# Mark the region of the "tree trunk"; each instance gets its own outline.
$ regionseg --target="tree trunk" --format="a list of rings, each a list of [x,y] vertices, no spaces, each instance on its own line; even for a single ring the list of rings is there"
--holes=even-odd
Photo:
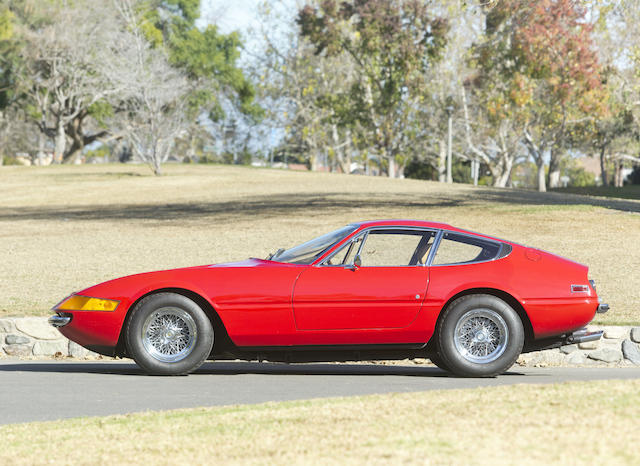
[[[622,177],[623,169],[623,164],[621,160],[617,160],[615,164],[614,187],[619,188],[623,187],[624,182],[623,181],[623,175]]]
[[[397,165],[397,177],[400,178],[404,178],[404,172],[406,167],[406,163],[401,164]]]
[[[310,166],[310,170],[314,172],[318,170],[318,156],[315,150],[311,150],[309,158]]]
[[[609,183],[608,182],[608,177],[606,167],[606,145],[601,146],[600,157],[600,161],[601,179],[602,185],[606,187]]]
[[[341,146],[338,130],[336,124],[331,124],[332,134],[332,139],[334,147],[335,161],[342,172],[342,173],[349,174],[350,172],[350,160],[347,160],[345,146]]]
[[[556,188],[560,187],[560,171],[559,169],[555,169],[555,170],[550,172],[549,175],[549,187],[552,188]]]
[[[549,173],[549,177],[548,186],[551,188],[556,188],[560,187],[560,164],[559,157],[552,150],[550,156]]]
[[[160,176],[163,174],[162,171],[162,167],[161,169],[162,164],[160,158],[157,153],[153,153],[151,157],[151,162],[150,164],[155,176]]]
[[[547,192],[546,185],[545,166],[544,162],[541,157],[536,161],[537,169],[537,183],[539,192]]]
[[[65,163],[69,163],[74,164],[84,149],[84,139],[82,133],[82,121],[80,118],[76,118],[67,125],[66,130],[72,141],[68,151],[64,154],[63,161]]]
[[[346,131],[344,150],[343,153],[344,153],[345,163],[347,169],[346,173],[351,175],[351,132],[348,128]]]
[[[388,157],[387,155],[388,163],[388,177],[391,178],[396,178],[396,163],[395,158],[393,155],[389,155]]]
[[[513,163],[513,159],[508,156],[504,157],[502,163],[496,168],[499,169],[498,174],[494,175],[493,186],[502,188],[506,187],[509,180],[512,168]]]
[[[66,146],[66,135],[63,122],[60,119],[57,124],[56,133],[54,140],[54,150],[53,163],[60,163],[62,162]]]
[[[370,154],[368,150],[366,150],[365,157],[365,174],[366,176],[370,176],[371,174],[371,169]]]
[[[471,163],[471,175],[473,182],[473,186],[478,186],[479,171],[480,165],[479,161],[477,159],[473,159]]]
[[[196,160],[196,138],[194,132],[195,131],[191,131],[189,135],[189,143],[186,156],[190,162],[195,162]]]
[[[44,151],[45,143],[45,136],[42,132],[38,132],[38,150],[36,156],[36,163],[39,165],[45,165],[46,163],[46,156]]]
[[[448,123],[448,132],[447,155],[447,159],[446,180],[447,183],[453,183],[452,172],[452,119],[451,114],[449,114]]]
[[[442,183],[446,182],[446,148],[444,140],[441,139],[439,142],[439,149],[438,172],[438,181]]]

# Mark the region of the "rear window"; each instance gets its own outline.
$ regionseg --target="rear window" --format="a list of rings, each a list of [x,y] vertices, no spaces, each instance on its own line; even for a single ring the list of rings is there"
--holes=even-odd
[[[435,256],[432,265],[443,265],[464,264],[487,261],[503,257],[505,257],[511,250],[510,246],[505,244],[472,236],[449,232],[445,232],[439,245]]]

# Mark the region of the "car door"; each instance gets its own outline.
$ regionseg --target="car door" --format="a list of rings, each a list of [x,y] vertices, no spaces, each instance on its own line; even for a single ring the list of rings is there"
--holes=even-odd
[[[429,279],[429,269],[424,264],[434,237],[434,231],[417,229],[387,228],[380,227],[362,232],[320,264],[309,268],[300,275],[294,287],[293,298],[294,315],[297,330],[379,329],[407,327],[416,317],[419,312],[427,290]]]

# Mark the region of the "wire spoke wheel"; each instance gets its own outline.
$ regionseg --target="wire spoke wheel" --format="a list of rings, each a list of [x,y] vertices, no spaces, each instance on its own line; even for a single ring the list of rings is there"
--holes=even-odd
[[[492,362],[499,358],[506,350],[509,338],[508,326],[503,318],[496,311],[489,309],[472,309],[463,315],[456,324],[454,331],[454,345],[459,354],[468,361],[473,363],[484,364]]]
[[[175,307],[164,307],[156,310],[147,317],[142,326],[142,342],[145,349],[156,360],[164,362],[177,362],[186,358],[192,351],[197,341],[197,328],[194,320],[189,313],[182,309]]]

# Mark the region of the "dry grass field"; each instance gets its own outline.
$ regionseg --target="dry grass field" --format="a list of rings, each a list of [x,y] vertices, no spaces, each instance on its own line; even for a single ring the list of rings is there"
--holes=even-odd
[[[493,465],[584,464],[629,465],[638,463],[637,447],[640,441],[640,381],[601,381],[544,385],[526,385],[382,395],[172,411],[1,426],[0,431],[3,447],[0,451],[0,464],[10,464],[372,464],[446,464]]]
[[[411,218],[435,220],[542,248],[589,265],[591,278],[595,278],[600,293],[613,309],[599,320],[604,324],[640,323],[640,201],[474,187],[466,185],[445,186],[432,182],[222,166],[167,165],[165,177],[154,177],[146,166],[124,165],[90,166],[0,167],[0,316],[46,315],[50,307],[69,293],[107,279],[142,271],[237,260],[251,256],[263,257],[280,247],[288,247],[355,220],[388,218]]]

